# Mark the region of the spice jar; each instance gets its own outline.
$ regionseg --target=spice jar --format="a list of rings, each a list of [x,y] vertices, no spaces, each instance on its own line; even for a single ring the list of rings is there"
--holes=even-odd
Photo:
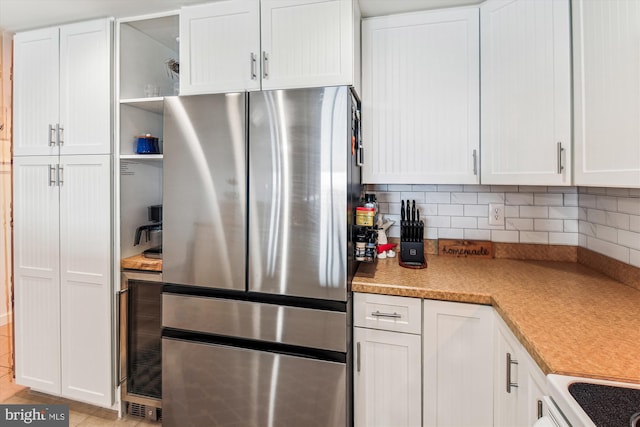
[[[377,213],[378,206],[376,200],[376,195],[371,193],[366,193],[365,197],[360,206],[356,208],[356,225],[363,226],[373,227],[375,224],[375,220]]]
[[[355,247],[355,261],[366,261],[366,252],[367,238],[365,234],[360,234],[356,236]]]

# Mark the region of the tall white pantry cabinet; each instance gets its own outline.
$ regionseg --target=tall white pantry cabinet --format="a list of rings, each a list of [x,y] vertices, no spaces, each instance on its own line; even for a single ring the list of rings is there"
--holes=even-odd
[[[111,215],[112,193],[111,163],[112,117],[111,109],[112,19],[102,19],[15,34],[14,43],[14,101],[15,105],[14,172],[14,221],[15,357],[17,383],[48,393],[110,408],[113,401],[112,348],[112,282]]]

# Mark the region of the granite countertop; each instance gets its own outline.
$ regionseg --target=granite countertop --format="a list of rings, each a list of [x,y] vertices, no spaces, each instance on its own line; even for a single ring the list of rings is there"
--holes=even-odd
[[[551,373],[636,383],[640,383],[640,360],[637,355],[640,344],[640,291],[575,262],[529,261],[506,259],[481,259],[428,256],[428,268],[419,270],[400,267],[397,258],[378,260],[373,264],[362,263],[353,281],[352,291],[492,305],[531,355],[545,374]]]

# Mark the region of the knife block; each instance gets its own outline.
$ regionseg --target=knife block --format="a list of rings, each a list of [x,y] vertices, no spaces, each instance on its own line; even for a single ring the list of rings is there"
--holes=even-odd
[[[416,226],[415,222],[405,221],[401,224],[401,235],[400,250],[399,263],[402,267],[419,269],[428,267],[427,265],[424,253],[424,241],[422,237],[422,233],[424,225],[421,221],[417,224],[419,232],[419,238],[416,238],[415,234],[412,234],[412,226],[414,230]]]
[[[418,242],[400,242],[400,249],[399,264],[404,267],[411,268],[426,268],[427,265],[424,254],[424,241]]]

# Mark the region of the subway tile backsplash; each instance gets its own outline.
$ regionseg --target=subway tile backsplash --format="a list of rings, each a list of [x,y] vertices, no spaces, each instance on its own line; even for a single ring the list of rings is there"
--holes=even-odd
[[[395,224],[389,230],[389,237],[399,237],[400,208],[402,200],[415,200],[421,217],[425,222],[425,239],[443,238],[487,240],[510,243],[528,243],[582,246],[640,268],[640,189],[569,187],[461,185],[406,185],[378,184],[366,186],[366,192],[376,192],[380,211],[384,218],[394,220]],[[505,226],[488,225],[489,203],[501,203],[505,205]]]
[[[578,219],[579,245],[623,262],[640,268],[640,189],[580,187],[578,193]]]

